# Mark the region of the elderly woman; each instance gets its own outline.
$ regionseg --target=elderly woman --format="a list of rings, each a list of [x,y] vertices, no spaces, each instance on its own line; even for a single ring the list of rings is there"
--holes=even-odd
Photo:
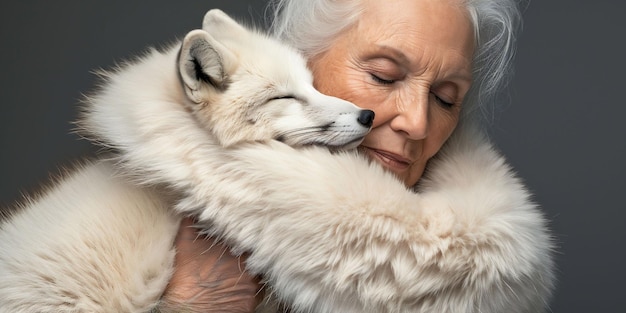
[[[283,0],[274,2],[273,33],[298,49],[308,58],[316,86],[321,92],[347,100],[376,112],[373,128],[358,150],[380,165],[426,202],[408,214],[381,210],[368,218],[384,215],[395,223],[390,235],[411,237],[405,247],[400,239],[390,247],[378,246],[376,240],[364,239],[346,240],[346,245],[364,243],[371,259],[380,256],[379,264],[370,268],[356,262],[345,278],[328,268],[329,276],[318,275],[320,290],[298,289],[278,295],[296,311],[314,309],[326,312],[537,312],[546,309],[553,283],[551,244],[543,219],[530,202],[524,188],[494,151],[479,129],[480,113],[487,109],[509,77],[519,11],[514,0],[397,0],[392,2],[376,0]],[[258,279],[240,270],[241,260],[226,253],[226,248],[215,248],[213,241],[191,240],[197,237],[189,227],[181,227],[178,239],[177,270],[164,297],[166,303],[181,302],[188,306],[223,312],[252,312],[260,297]],[[406,196],[378,185],[378,194],[366,196],[386,205]],[[403,266],[404,278],[384,271],[394,271]],[[336,267],[345,266],[333,260],[320,260]],[[336,254],[351,263],[350,252]],[[346,303],[333,298],[354,297]],[[274,283],[281,278],[263,277]],[[407,251],[386,251],[409,247]],[[366,181],[376,177],[358,177]],[[311,176],[325,174],[312,172]]]

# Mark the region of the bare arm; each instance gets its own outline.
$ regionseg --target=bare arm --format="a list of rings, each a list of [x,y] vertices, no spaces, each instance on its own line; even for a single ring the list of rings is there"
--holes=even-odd
[[[236,256],[230,253],[228,248],[212,239],[198,234],[193,225],[193,221],[187,218],[182,221],[175,243],[177,251],[175,261],[175,269],[171,280],[162,298],[161,312],[211,312],[234,313],[254,312],[254,309],[261,300],[259,279],[245,271],[246,256]]]

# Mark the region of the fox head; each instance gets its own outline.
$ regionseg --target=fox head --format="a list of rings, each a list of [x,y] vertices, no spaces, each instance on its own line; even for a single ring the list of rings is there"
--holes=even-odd
[[[186,105],[204,127],[211,132],[222,145],[227,146],[246,141],[262,141],[274,139],[293,146],[312,145],[321,145],[339,148],[353,148],[359,145],[372,126],[374,112],[361,109],[349,102],[322,94],[313,87],[312,76],[303,57],[294,50],[263,34],[244,27],[216,8],[205,15],[202,29],[189,32],[183,40],[178,59],[178,69],[186,97]]]

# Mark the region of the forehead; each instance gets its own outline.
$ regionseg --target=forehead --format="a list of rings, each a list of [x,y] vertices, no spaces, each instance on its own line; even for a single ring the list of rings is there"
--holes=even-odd
[[[456,40],[458,35],[468,36],[472,36],[472,27],[469,13],[461,0],[364,0],[362,14],[360,19],[362,30],[381,28],[390,32],[399,31],[426,31],[433,34],[434,38],[450,43],[449,40]]]
[[[455,61],[457,67],[470,67],[474,50],[474,30],[469,14],[460,0],[394,0],[392,5],[386,0],[365,0],[362,15],[354,32],[358,39],[371,46],[385,46],[394,48],[406,55],[407,59],[415,58],[425,53],[435,56],[445,57],[448,63]]]

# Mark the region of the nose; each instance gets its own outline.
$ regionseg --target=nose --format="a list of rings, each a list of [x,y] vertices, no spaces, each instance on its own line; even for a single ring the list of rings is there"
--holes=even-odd
[[[367,128],[369,128],[373,125],[373,121],[375,116],[374,112],[370,110],[361,110],[357,119],[358,122],[362,125]]]
[[[424,97],[414,98],[410,105],[398,109],[395,116],[391,122],[391,128],[396,131],[404,133],[410,140],[421,140],[427,137],[429,129],[429,105],[428,96]]]

